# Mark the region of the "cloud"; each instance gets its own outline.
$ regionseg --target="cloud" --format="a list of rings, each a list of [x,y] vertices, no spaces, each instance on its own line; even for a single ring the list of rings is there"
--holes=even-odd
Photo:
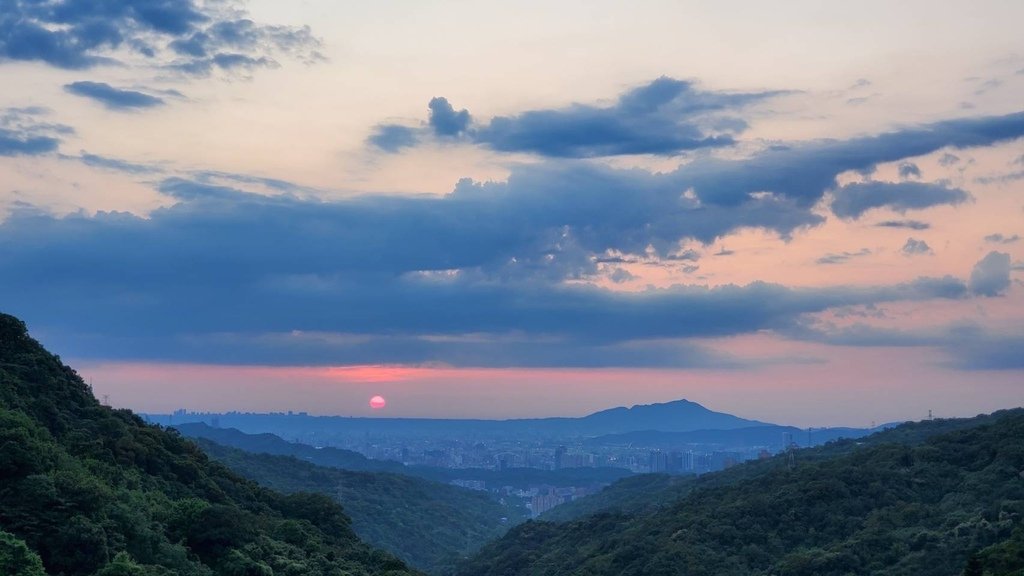
[[[641,154],[669,156],[690,150],[732,145],[734,135],[746,129],[747,123],[735,114],[753,104],[784,93],[779,91],[740,93],[704,91],[691,82],[662,77],[626,92],[611,106],[575,104],[565,108],[530,110],[515,115],[495,117],[483,124],[475,125],[468,110],[456,111],[444,97],[431,99],[429,125],[433,135],[444,137],[464,136],[467,141],[502,152],[529,153],[551,158],[586,158]]]
[[[949,349],[957,367],[968,370],[1019,370],[1024,369],[1024,356],[1021,352],[1024,348],[1024,335],[987,335],[983,337],[966,338]]]
[[[609,275],[609,279],[616,283],[621,283],[629,281],[637,279],[635,278],[637,277],[626,270],[622,268],[615,268]]]
[[[994,78],[983,81],[979,86],[973,93],[978,96],[983,95],[993,90],[1002,86],[1004,82],[998,78]]]
[[[307,28],[256,24],[235,7],[217,2],[197,2],[193,0],[126,0],[115,2],[94,2],[83,0],[56,0],[52,2],[39,2],[32,0],[5,0],[0,11],[0,60],[36,61],[64,69],[87,69],[98,65],[124,63],[126,56],[148,65],[171,66],[179,70],[202,74],[214,66],[226,69],[239,66],[274,66],[273,54],[282,54],[308,61],[319,59],[319,42]]]
[[[904,162],[899,164],[898,172],[901,179],[921,178],[922,174],[920,168],[915,164],[911,162]]]
[[[981,176],[974,179],[975,182],[983,184],[1004,184],[1018,181],[1024,179],[1024,170],[1015,172],[999,174],[988,176]]]
[[[950,120],[877,135],[843,140],[821,140],[789,145],[777,145],[749,158],[728,160],[713,158],[699,158],[675,171],[685,189],[693,188],[695,196],[703,203],[724,206],[743,205],[755,195],[770,192],[788,199],[798,206],[810,206],[819,201],[826,191],[836,188],[836,176],[849,171],[863,172],[874,169],[876,165],[929,154],[946,147],[959,148],[989,145],[1024,137],[1024,112],[1009,115]],[[902,186],[923,186],[917,183],[901,183]]]
[[[76,159],[88,166],[130,174],[140,175],[143,174],[152,174],[162,172],[158,167],[151,165],[139,164],[117,159],[97,155],[82,151]]]
[[[86,81],[78,81],[64,86],[64,90],[72,94],[96,100],[110,110],[131,110],[161,106],[166,102],[162,99],[142,92],[115,88],[106,83]]]
[[[862,183],[854,183],[839,187],[832,191],[833,199],[831,206],[833,213],[843,219],[857,219],[870,209],[885,207],[902,213],[908,210],[917,210],[940,205],[954,205],[962,203],[970,199],[970,195],[961,189],[949,188],[943,185],[912,182],[893,183],[873,181]]]
[[[914,220],[887,220],[875,224],[875,227],[908,229],[915,230],[925,230],[930,228],[930,224],[926,222]]]
[[[1011,266],[1009,254],[992,251],[975,265],[970,275],[969,288],[973,294],[990,297],[1001,296],[1011,285],[1010,273]]]
[[[415,129],[397,124],[383,124],[375,127],[372,133],[367,140],[370,144],[387,152],[393,153],[405,148],[415,146],[418,142],[419,138]]]
[[[823,223],[818,203],[842,172],[917,156],[948,146],[979,146],[1018,137],[1024,130],[1020,115],[938,123],[871,137],[781,145],[742,159],[699,158],[674,170],[619,169],[588,161],[549,160],[513,166],[505,182],[462,180],[445,196],[354,196],[328,202],[286,183],[238,175],[163,179],[158,189],[175,203],[143,217],[120,213],[76,214],[60,218],[33,211],[17,211],[0,224],[0,245],[20,248],[0,253],[0,303],[43,329],[66,354],[88,356],[115,350],[125,358],[204,360],[223,362],[445,362],[469,366],[501,361],[513,365],[703,365],[726,362],[693,346],[692,339],[789,330],[807,316],[842,307],[969,296],[968,282],[953,277],[926,278],[895,285],[801,289],[757,282],[744,286],[682,286],[627,294],[598,287],[611,271],[598,260],[609,255],[663,262],[690,256],[682,248],[694,240],[707,244],[741,229],[759,228],[787,237],[797,230]],[[991,289],[985,278],[973,284],[976,293]],[[319,334],[316,347],[298,335]]]
[[[71,128],[63,125],[44,122],[40,118],[47,115],[50,111],[40,108],[7,108],[0,110],[0,156],[31,156],[47,154],[55,152],[60,145],[62,136],[73,133]]]
[[[467,130],[471,121],[470,113],[465,108],[457,112],[445,97],[435,97],[430,101],[428,106],[430,111],[429,124],[434,133],[439,136],[455,137]]]
[[[662,77],[646,85],[626,92],[610,107],[600,107],[578,104],[564,109],[528,111],[515,116],[493,118],[474,135],[474,140],[496,150],[508,152],[528,152],[550,157],[579,158],[637,154],[671,155],[693,149],[731,145],[734,134],[745,130],[746,124],[742,119],[722,113],[738,110],[757,102],[781,94],[781,92],[735,93],[701,91],[693,83]]]
[[[880,302],[964,297],[966,285],[955,278],[928,278],[890,286],[795,289],[767,283],[718,287],[684,286],[633,293],[614,292],[586,284],[565,284],[562,279],[593,271],[592,251],[601,235],[566,238],[564,218],[581,213],[597,226],[616,226],[573,204],[552,215],[548,222],[535,222],[549,195],[503,200],[504,188],[459,190],[446,197],[359,197],[330,203],[291,196],[266,196],[178,179],[165,181],[160,189],[180,202],[143,218],[121,213],[75,214],[61,218],[35,212],[17,212],[0,225],[0,245],[19,246],[19,250],[0,252],[0,299],[7,309],[40,326],[68,354],[86,356],[112,350],[126,358],[181,359],[226,362],[412,362],[441,361],[462,365],[703,365],[714,359],[699,353],[686,340],[785,328],[802,316],[836,307]],[[325,335],[314,351],[303,339],[287,337],[295,331]]]
[[[949,153],[945,153],[939,158],[938,162],[941,166],[946,167],[959,163],[961,159],[957,156],[953,154]]]
[[[786,334],[793,338],[839,346],[876,347],[929,347],[938,349],[947,356],[951,367],[963,370],[1018,370],[1024,368],[1024,355],[1019,353],[1024,345],[1024,334],[1011,332],[998,332],[972,324],[957,324],[923,329],[892,329],[863,324],[839,327],[820,322],[803,323]]]
[[[53,152],[57,149],[60,141],[54,137],[48,136],[34,135],[27,133],[21,133],[0,127],[0,156],[37,155]]]
[[[1014,243],[1020,240],[1022,238],[1019,235],[1015,234],[1011,236],[1006,236],[1000,233],[997,233],[985,236],[984,239],[986,242],[1000,244],[1009,244]]]
[[[866,256],[872,253],[870,249],[864,248],[856,252],[830,253],[818,258],[815,263],[827,265],[840,264],[845,263],[854,258]]]
[[[925,241],[912,238],[908,238],[901,250],[905,255],[911,256],[925,254],[932,254],[932,249]]]

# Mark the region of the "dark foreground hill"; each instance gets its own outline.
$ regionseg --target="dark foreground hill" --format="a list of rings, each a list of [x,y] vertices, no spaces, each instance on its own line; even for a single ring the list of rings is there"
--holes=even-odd
[[[966,574],[1001,576],[1024,574],[1024,410],[1013,410],[971,420],[904,425],[861,441],[848,441],[753,463],[697,479],[673,481],[665,477],[639,477],[624,481],[594,507],[614,510],[617,501],[629,512],[602,512],[565,523],[527,522],[488,546],[460,569],[464,576],[585,574],[589,576],[730,575],[923,575],[948,576]],[[670,504],[654,508],[642,491],[648,490]]]
[[[510,526],[523,520],[519,510],[501,504],[488,494],[399,474],[357,472],[317,466],[292,457],[250,453],[198,438],[197,443],[210,456],[243,476],[285,494],[300,491],[322,493],[339,500],[352,520],[352,528],[364,541],[393,553],[410,564],[433,574],[447,574],[453,571],[456,561],[474,552],[487,542],[503,535]]]
[[[146,424],[131,412],[101,407],[80,377],[28,336],[24,324],[12,316],[0,315],[0,574],[7,576],[51,576],[294,575],[398,575],[411,573],[400,560],[366,545],[355,536],[349,519],[334,500],[321,494],[278,494],[242,478],[207,457],[192,443],[176,434]]]

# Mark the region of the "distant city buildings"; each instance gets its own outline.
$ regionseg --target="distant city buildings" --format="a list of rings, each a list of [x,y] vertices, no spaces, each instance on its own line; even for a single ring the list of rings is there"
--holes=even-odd
[[[468,489],[491,492],[521,503],[535,517],[560,504],[600,490],[607,484],[588,482],[587,477],[614,478],[616,475],[580,473],[581,469],[616,468],[635,473],[700,474],[731,467],[748,460],[766,458],[796,445],[792,432],[788,431],[772,437],[772,445],[731,446],[727,448],[714,444],[646,445],[642,442],[620,443],[604,443],[592,438],[525,438],[516,436],[443,434],[423,435],[413,430],[394,429],[383,432],[363,430],[349,433],[310,425],[318,420],[303,413],[282,413],[253,415],[238,413],[209,414],[192,412],[182,409],[171,414],[145,416],[149,422],[164,425],[203,422],[213,427],[246,428],[249,422],[259,419],[247,432],[271,432],[289,441],[320,447],[332,447],[352,450],[372,459],[396,461],[409,466],[442,468],[450,470],[488,470],[513,474],[498,476],[504,480],[492,483],[479,478],[454,479],[450,484]],[[517,469],[531,469],[562,472],[551,477],[561,485],[537,484],[525,481],[508,486]],[[307,424],[302,428],[292,427],[297,420]]]

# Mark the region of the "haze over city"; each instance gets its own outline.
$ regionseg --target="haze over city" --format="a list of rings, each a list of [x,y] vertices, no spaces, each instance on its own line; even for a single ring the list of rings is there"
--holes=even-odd
[[[1024,402],[1024,80],[1023,3],[1013,2],[609,2],[516,3],[400,2],[344,6],[328,2],[171,3],[154,11],[102,11],[86,2],[62,2],[59,10],[19,0],[5,4],[0,23],[0,302],[116,406],[157,414],[179,409],[405,417],[496,418],[579,416],[610,407],[688,399],[749,419],[802,426],[847,426],[989,412]],[[387,405],[374,412],[367,402],[379,394]]]

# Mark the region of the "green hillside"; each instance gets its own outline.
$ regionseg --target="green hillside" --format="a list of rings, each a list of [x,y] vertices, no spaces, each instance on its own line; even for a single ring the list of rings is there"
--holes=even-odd
[[[81,378],[27,335],[25,325],[14,317],[0,314],[0,573],[5,575],[98,576],[200,575],[263,576],[410,574],[402,562],[359,541],[340,505],[322,494],[281,495],[242,478],[207,457],[194,444],[173,433],[145,424],[131,412],[101,407]]]
[[[695,476],[677,476],[665,474],[640,474],[617,481],[596,494],[570,501],[555,507],[539,516],[541,520],[555,522],[564,522],[603,512],[609,512],[633,514],[652,512],[665,506],[680,497],[694,485]]]
[[[324,493],[339,500],[352,520],[352,528],[366,542],[389,551],[414,566],[433,574],[452,573],[455,561],[474,552],[484,544],[504,534],[509,526],[523,520],[519,508],[504,506],[487,494],[398,474],[356,472],[318,466],[289,457],[249,453],[201,439],[196,441],[209,456],[242,475],[272,489],[287,493],[302,491]]]
[[[999,576],[1024,574],[1024,410],[1013,410],[975,419],[906,425],[863,441],[843,442],[797,453],[792,465],[786,455],[673,485],[653,477],[650,491],[663,499],[676,490],[679,497],[663,508],[650,508],[635,499],[624,508],[637,514],[604,512],[565,523],[529,522],[513,529],[460,568],[465,576],[566,575],[788,575],[957,575],[963,572]],[[622,494],[638,494],[627,485],[616,488]],[[604,502],[614,510],[614,498]]]
[[[555,522],[564,522],[603,512],[633,514],[652,512],[670,505],[697,487],[709,487],[735,483],[753,478],[777,466],[777,461],[752,462],[717,473],[698,476],[671,476],[663,474],[643,474],[625,478],[608,486],[599,493],[560,505],[543,514],[540,519]],[[887,444],[917,445],[934,436],[993,422],[1003,416],[997,414],[965,419],[941,419],[907,423],[875,433],[867,437],[832,440],[824,445],[798,451],[794,455],[800,464],[835,457],[868,446]]]

